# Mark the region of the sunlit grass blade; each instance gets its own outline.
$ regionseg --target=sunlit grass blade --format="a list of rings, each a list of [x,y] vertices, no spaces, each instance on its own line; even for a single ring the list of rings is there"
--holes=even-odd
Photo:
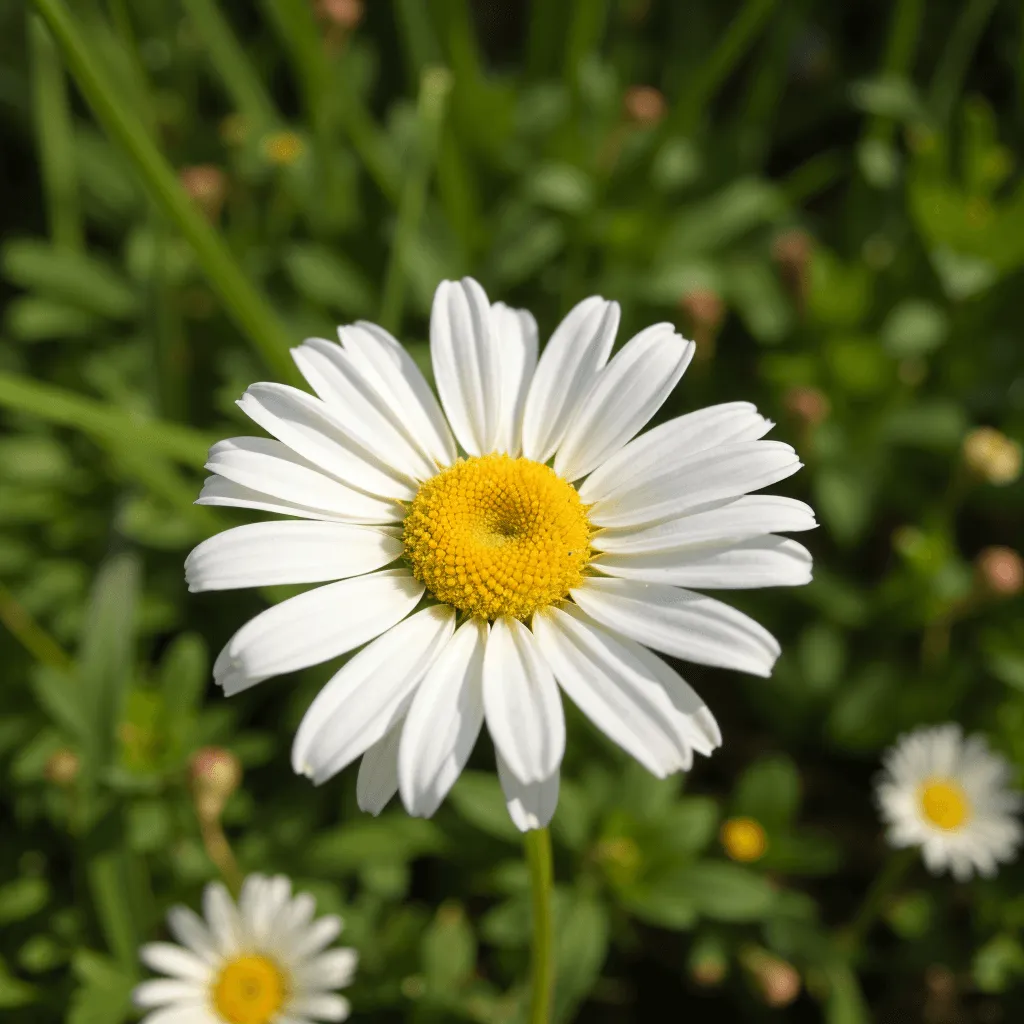
[[[408,174],[402,194],[383,292],[380,319],[381,325],[394,332],[401,324],[404,301],[408,252],[415,239],[426,203],[429,184],[435,161],[440,133],[452,84],[452,76],[445,68],[426,69],[422,77],[417,111],[419,126],[419,146],[416,165]]]
[[[222,82],[232,102],[257,134],[263,134],[282,120],[274,104],[227,19],[213,0],[184,0],[183,5],[197,33],[202,40],[209,54],[212,69]]]
[[[83,246],[83,231],[73,148],[73,136],[64,71],[55,45],[41,18],[33,15],[28,20],[32,78],[34,124],[36,131],[50,233],[55,246],[77,250]]]
[[[157,454],[197,468],[203,466],[209,446],[215,440],[192,428],[141,417],[52,385],[40,383],[18,375],[0,372],[0,407],[32,415],[49,422],[74,428],[103,441],[135,449],[142,457]]]
[[[179,184],[172,168],[148,136],[138,119],[122,102],[92,52],[87,39],[62,0],[33,0],[60,46],[78,85],[97,118],[115,141],[132,160],[148,193],[193,246],[199,263],[227,309],[278,379],[297,382],[299,378],[288,355],[289,335],[276,313],[250,282],[221,237],[196,208]]]

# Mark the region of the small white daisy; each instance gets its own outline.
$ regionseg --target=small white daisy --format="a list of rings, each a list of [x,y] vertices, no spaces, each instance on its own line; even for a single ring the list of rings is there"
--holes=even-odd
[[[143,945],[139,956],[148,967],[169,977],[146,981],[137,986],[132,996],[138,1007],[151,1009],[140,1024],[312,1024],[317,1021],[344,1021],[350,1014],[349,1002],[332,991],[351,983],[358,955],[348,947],[325,951],[342,930],[342,920],[333,914],[313,920],[315,901],[307,892],[293,896],[288,878],[250,875],[244,880],[237,908],[223,885],[214,882],[204,889],[204,920],[185,906],[172,907],[168,915],[169,929],[182,945],[160,942]]]
[[[884,771],[878,783],[877,794],[882,815],[888,826],[887,839],[895,847],[920,846],[925,864],[933,874],[949,869],[957,880],[967,880],[974,870],[988,878],[996,873],[998,862],[1011,862],[1022,839],[1022,827],[1013,813],[1021,808],[1021,796],[1009,788],[1010,768],[1004,759],[990,751],[984,738],[976,735],[965,739],[958,724],[948,724],[936,727],[922,728],[901,737],[883,758]]]
[[[713,715],[677,672],[647,647],[690,661],[768,676],[780,650],[774,638],[748,616],[688,588],[747,588],[808,583],[812,573],[809,551],[776,533],[814,528],[812,509],[793,499],[750,494],[795,473],[801,464],[790,445],[761,439],[773,425],[746,402],[729,403],[690,413],[632,439],[658,411],[689,364],[695,347],[665,322],[643,330],[610,358],[620,316],[618,304],[593,296],[571,309],[538,358],[537,328],[531,314],[489,302],[479,283],[467,279],[438,286],[429,339],[440,404],[403,346],[381,328],[362,322],[339,329],[340,344],[312,338],[292,352],[316,396],[273,382],[252,385],[238,404],[274,438],[245,437],[222,441],[212,448],[200,503],[256,508],[307,521],[264,522],[228,530],[196,547],[185,563],[192,591],[339,580],[266,609],[236,633],[215,662],[214,677],[229,696],[276,674],[302,669],[361,647],[315,698],[295,737],[292,765],[319,784],[362,755],[357,789],[360,807],[377,814],[398,789],[410,814],[431,816],[462,770],[486,721],[510,813],[522,830],[544,826],[555,809],[565,737],[562,691],[594,724],[659,777],[690,767],[694,750],[707,755],[721,742]]]

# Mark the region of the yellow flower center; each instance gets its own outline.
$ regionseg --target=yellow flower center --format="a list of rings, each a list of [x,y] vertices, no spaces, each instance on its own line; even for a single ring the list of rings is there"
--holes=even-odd
[[[270,959],[261,955],[244,955],[226,963],[213,986],[212,996],[213,1006],[218,1015],[229,1024],[269,1024],[283,1005],[288,991],[287,979],[281,968]]]
[[[743,862],[752,862],[761,858],[767,850],[767,836],[761,824],[753,818],[737,817],[725,820],[720,831],[720,840],[727,856],[736,861]]]
[[[495,454],[461,460],[421,485],[404,523],[404,546],[414,574],[435,598],[467,614],[490,620],[506,615],[526,620],[534,611],[566,598],[570,589],[579,585],[590,556],[590,525],[576,489],[546,466],[527,459]]]
[[[971,812],[970,802],[962,786],[954,780],[946,778],[935,778],[925,781],[919,788],[919,800],[922,813],[929,822],[939,828],[948,831],[955,831],[961,828],[969,819]]]

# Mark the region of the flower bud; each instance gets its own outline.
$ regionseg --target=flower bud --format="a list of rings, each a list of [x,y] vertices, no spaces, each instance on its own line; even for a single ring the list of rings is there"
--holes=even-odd
[[[714,354],[715,344],[726,313],[726,306],[719,294],[711,288],[699,287],[690,290],[680,299],[679,306],[688,321],[687,328],[696,345],[695,358],[702,361],[709,361]]]
[[[80,770],[80,760],[77,754],[69,748],[62,748],[53,752],[47,760],[44,771],[45,778],[55,786],[68,787],[74,783]]]
[[[223,748],[210,746],[202,748],[190,758],[189,774],[197,812],[201,819],[212,820],[219,818],[228,799],[237,790],[242,778],[241,764],[236,756]]]
[[[223,170],[213,165],[198,165],[182,168],[179,172],[179,181],[185,190],[201,209],[210,221],[214,221],[219,217],[227,192],[227,178]]]
[[[809,427],[817,427],[829,416],[831,409],[829,399],[820,389],[813,387],[798,386],[789,389],[783,399],[784,406],[796,419],[800,420]]]
[[[656,87],[636,85],[628,88],[625,94],[623,104],[624,113],[629,120],[643,127],[654,127],[662,121],[667,109],[667,104],[663,95]]]
[[[1024,561],[1019,553],[1011,548],[1003,546],[990,546],[981,551],[974,562],[980,582],[986,591],[995,596],[1010,597],[1020,593],[1024,585]]]
[[[759,860],[767,850],[768,842],[764,827],[756,820],[749,817],[734,817],[728,819],[722,824],[719,836],[723,849],[729,858],[739,862],[753,862]]]
[[[318,0],[317,7],[317,13],[321,20],[346,31],[350,31],[356,28],[362,20],[364,12],[364,5],[363,0]]]
[[[1021,445],[993,427],[978,427],[969,432],[964,440],[962,452],[965,463],[974,474],[992,484],[999,486],[1011,484],[1020,477],[1022,465],[1022,454]]]
[[[801,228],[791,228],[776,235],[772,243],[772,258],[778,267],[783,283],[792,296],[798,308],[802,312],[806,304],[810,285],[810,261],[813,253],[814,243],[812,236]]]
[[[754,947],[746,950],[741,954],[741,961],[748,972],[764,1002],[771,1008],[781,1008],[792,1004],[799,996],[802,986],[800,974],[792,964],[762,949]]]

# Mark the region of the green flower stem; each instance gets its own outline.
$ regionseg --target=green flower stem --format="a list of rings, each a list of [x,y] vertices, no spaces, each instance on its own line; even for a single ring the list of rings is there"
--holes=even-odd
[[[531,881],[533,928],[531,978],[531,1000],[529,1018],[530,1024],[549,1024],[554,980],[554,958],[552,904],[553,874],[550,834],[547,828],[528,831],[524,837],[525,853]]]
[[[381,325],[394,333],[400,327],[403,313],[408,254],[414,243],[426,204],[429,184],[435,161],[448,98],[453,82],[452,74],[444,68],[428,68],[422,75],[418,102],[419,138],[420,145],[417,163],[408,175],[401,196],[392,246],[383,289],[380,317]]]
[[[977,46],[996,5],[996,0],[971,0],[961,6],[958,20],[949,36],[931,83],[929,101],[932,111],[941,125],[949,120],[955,102],[962,88],[964,76]]]
[[[916,847],[910,847],[893,852],[868,889],[854,918],[841,932],[839,938],[840,946],[851,955],[856,955],[869,930],[876,920],[884,905],[886,899],[903,878],[910,867],[917,859],[918,851]]]
[[[33,0],[62,49],[68,65],[85,99],[104,128],[131,160],[151,197],[192,245],[198,261],[226,308],[277,378],[292,383],[299,383],[299,376],[288,355],[289,334],[276,313],[251,283],[218,233],[212,228],[181,187],[172,168],[149,137],[140,121],[118,97],[81,28],[70,13],[64,0]]]

